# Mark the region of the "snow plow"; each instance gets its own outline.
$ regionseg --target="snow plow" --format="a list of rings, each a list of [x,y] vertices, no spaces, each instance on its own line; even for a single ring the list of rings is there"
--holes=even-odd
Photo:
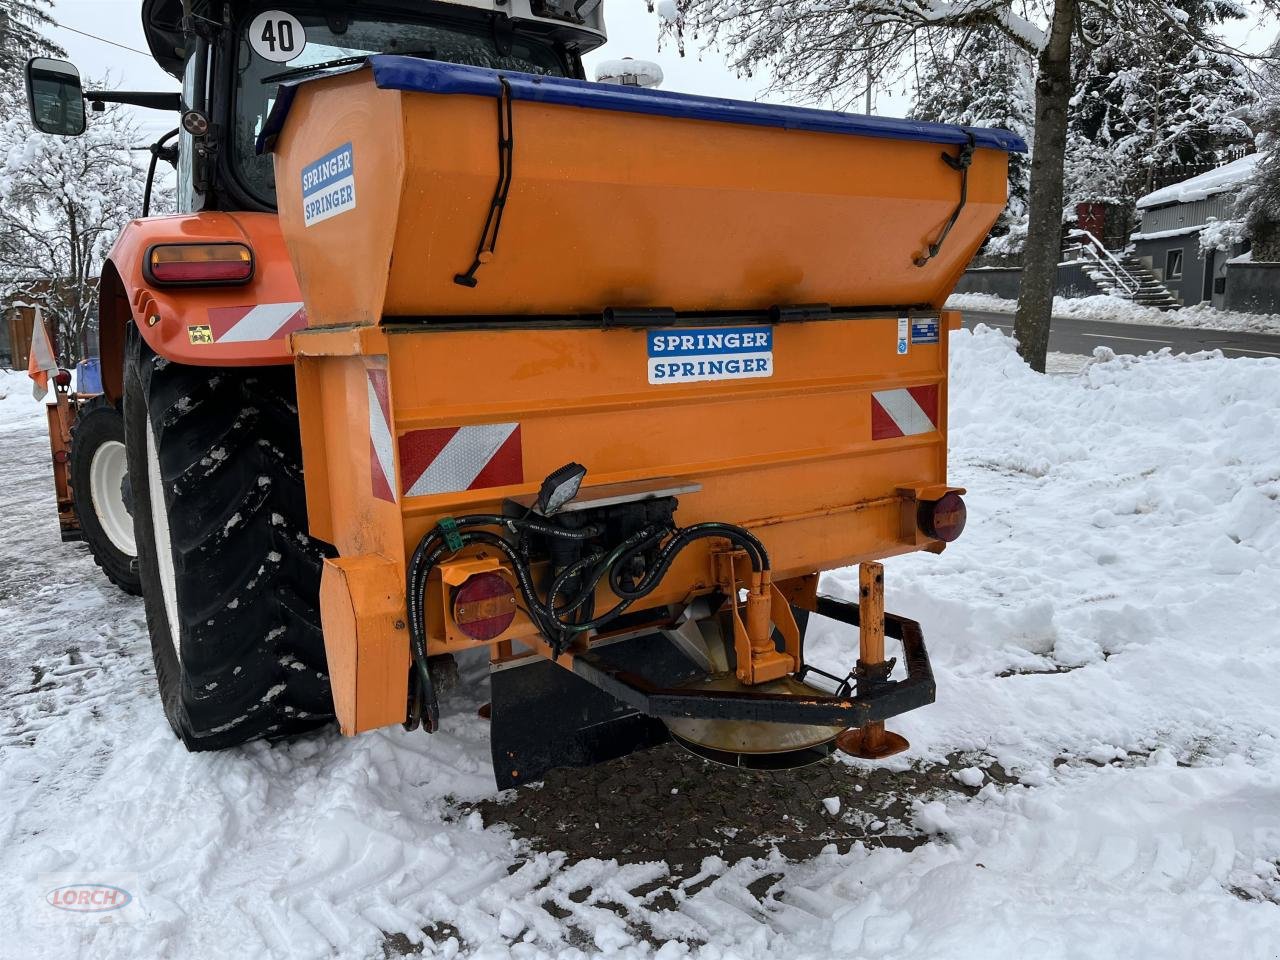
[[[149,0],[142,11],[153,53],[183,84],[178,166],[183,212],[128,225],[103,276],[103,387],[122,401],[140,571],[164,712],[191,750],[296,734],[335,718],[347,736],[396,724],[436,731],[457,654],[488,651],[493,768],[500,787],[529,783],[554,766],[592,764],[670,738],[726,764],[789,766],[843,750],[874,759],[904,748],[883,722],[934,700],[934,683],[919,625],[883,611],[883,559],[915,550],[940,551],[964,529],[963,491],[946,482],[947,339],[958,318],[939,309],[1005,202],[1007,152],[1025,148],[1013,134],[587,83],[579,57],[605,40],[599,4],[535,0],[486,3],[213,3]],[[30,70],[35,122],[54,133],[79,82],[71,66],[42,60]],[[805,661],[805,636],[816,629],[844,631],[848,662],[835,672]],[[820,596],[820,572],[861,563],[858,601]],[[901,662],[886,655],[885,637],[901,644]]]
[[[54,491],[57,505],[60,537],[63,542],[84,542],[103,575],[126,593],[141,594],[133,536],[123,438],[123,422],[120,410],[102,395],[96,360],[84,359],[71,370],[60,366],[41,308],[27,306],[31,345],[26,361],[36,400],[46,400],[52,387],[53,399],[45,405]]]

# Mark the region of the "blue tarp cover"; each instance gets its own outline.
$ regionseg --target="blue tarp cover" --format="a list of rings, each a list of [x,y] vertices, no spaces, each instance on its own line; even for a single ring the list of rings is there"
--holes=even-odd
[[[77,393],[84,394],[98,394],[103,392],[100,361],[98,358],[85,358],[78,363],[76,369],[76,381],[75,388]]]
[[[622,112],[820,132],[957,145],[966,143],[971,135],[977,146],[1013,152],[1026,152],[1024,140],[1004,129],[977,128],[734,100],[482,68],[396,55],[373,55],[367,60],[378,88],[437,94],[500,96],[500,78],[507,80],[513,99]],[[259,148],[268,147],[283,126],[296,87],[285,85],[262,132]],[[322,78],[330,72],[301,80]]]

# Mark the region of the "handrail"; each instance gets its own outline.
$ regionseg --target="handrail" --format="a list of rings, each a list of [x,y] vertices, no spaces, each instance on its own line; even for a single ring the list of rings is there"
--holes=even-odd
[[[1130,273],[1092,233],[1084,229],[1074,228],[1068,232],[1068,237],[1083,238],[1086,242],[1078,243],[1078,250],[1086,255],[1103,270],[1110,280],[1130,297],[1135,296],[1141,287],[1140,281]]]
[[[1089,241],[1091,246],[1097,251],[1101,252],[1119,270],[1127,276],[1129,275],[1120,262],[1105,246],[1101,241],[1090,232],[1082,228],[1073,228],[1070,232],[1071,234],[1086,237]]]
[[[1078,249],[1087,256],[1089,260],[1099,268],[1113,286],[1118,287],[1126,295],[1132,296],[1137,293],[1138,287],[1137,282],[1122,268],[1118,269],[1099,257],[1096,251],[1085,245],[1080,245]]]

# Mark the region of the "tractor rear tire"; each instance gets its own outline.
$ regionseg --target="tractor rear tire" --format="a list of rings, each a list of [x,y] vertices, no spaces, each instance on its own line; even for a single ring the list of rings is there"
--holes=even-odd
[[[126,458],[124,424],[121,412],[101,395],[80,405],[71,429],[70,466],[71,494],[83,539],[97,564],[114,584],[129,594],[139,595],[142,590],[138,568]]]
[[[157,356],[130,327],[125,370],[124,413],[141,579],[159,691],[168,723],[190,751],[223,749],[255,739],[281,739],[313,729],[331,720],[332,703],[318,609],[318,594],[324,546],[307,534],[294,375],[291,367],[210,368],[181,365]]]

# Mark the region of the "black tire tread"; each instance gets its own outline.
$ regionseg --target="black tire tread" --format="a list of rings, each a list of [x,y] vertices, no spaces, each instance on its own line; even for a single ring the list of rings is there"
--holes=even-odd
[[[144,401],[154,433],[170,525],[181,635],[181,663],[173,652],[154,553],[149,499],[138,515],[145,516],[145,535],[139,523],[139,548],[158,680],[169,721],[190,750],[220,749],[255,739],[279,739],[307,731],[331,719],[332,704],[318,610],[318,589],[325,546],[308,536],[293,371],[288,367],[208,369],[164,361],[149,350],[134,331],[130,344],[131,382]],[[145,433],[140,433],[142,449],[130,457],[145,471]],[[131,394],[126,393],[127,413],[132,417]],[[148,498],[143,485],[134,501]]]

